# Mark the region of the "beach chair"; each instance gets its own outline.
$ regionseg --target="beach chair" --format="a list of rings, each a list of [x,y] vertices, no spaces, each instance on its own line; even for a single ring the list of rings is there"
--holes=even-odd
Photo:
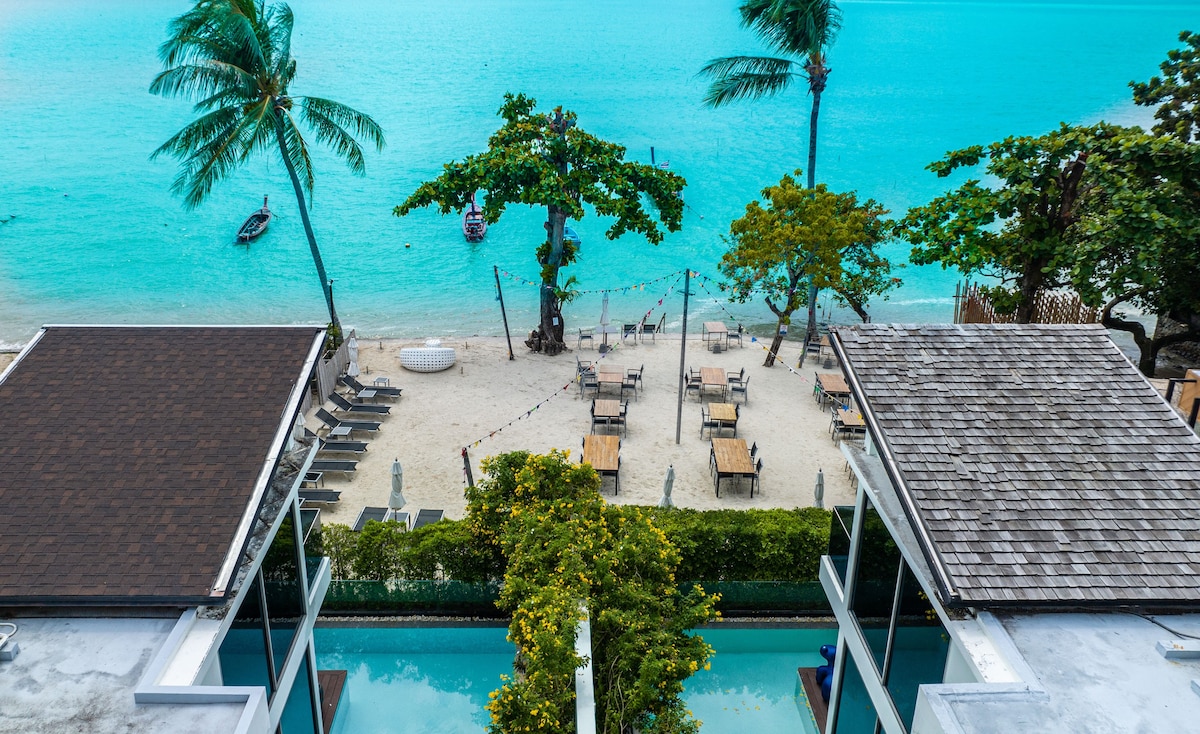
[[[355,392],[356,398],[361,399],[362,393],[367,393],[366,397],[378,396],[392,398],[397,398],[401,396],[402,388],[381,385],[365,386],[350,375],[343,375],[338,379],[346,386]]]
[[[731,393],[730,400],[736,399],[737,395],[741,395],[744,403],[748,405],[748,386],[749,378],[746,378],[744,381],[736,383],[729,383],[728,387]]]
[[[378,405],[359,403],[352,403],[338,393],[332,393],[329,397],[329,401],[333,403],[336,408],[345,412],[356,413],[369,413],[378,415],[389,414],[391,409],[390,406]]]
[[[626,391],[632,392],[635,400],[637,399],[638,389],[638,380],[636,375],[627,375],[623,377],[621,385],[621,397],[624,398]]]
[[[323,408],[318,408],[315,413],[316,417],[328,428],[332,431],[338,431],[343,435],[348,435],[352,431],[360,431],[373,432],[378,431],[381,423],[377,421],[355,420],[341,420],[334,416]]]
[[[589,390],[598,396],[600,387],[598,377],[594,372],[586,372],[580,375],[580,396],[584,398]]]
[[[727,334],[727,344],[737,340],[740,349],[743,345],[742,337],[744,332],[744,326],[738,323],[736,331],[729,330]]]
[[[700,397],[702,386],[701,374],[689,368],[688,373],[687,381],[685,385],[685,394],[689,392],[695,392],[698,400]]]
[[[595,327],[590,327],[588,328],[582,328],[578,329],[577,345],[577,349],[581,349],[583,340],[587,340],[594,348],[594,333]]]
[[[718,430],[722,428],[721,422],[711,419],[708,409],[704,406],[701,407],[702,419],[700,430],[700,438],[703,439],[705,430],[708,429],[710,440],[714,430]]]
[[[307,490],[301,489],[298,494],[302,504],[330,504],[340,501],[340,491],[328,490]]]
[[[622,325],[621,341],[624,342],[627,338],[632,337],[635,343],[636,343],[639,332],[639,324],[635,323],[631,324],[626,323]]]
[[[631,369],[627,371],[627,377],[635,379],[639,390],[643,390],[644,386],[642,381],[642,377],[644,370],[644,364],[636,370]]]
[[[318,449],[318,453],[351,453],[358,454],[365,453],[367,449],[367,442],[361,441],[319,440]]]
[[[331,472],[341,472],[348,480],[356,470],[357,461],[343,460],[331,460],[317,459],[310,464],[311,471],[324,473]]]
[[[444,519],[444,510],[440,509],[420,509],[415,516],[410,516],[410,530],[416,530],[427,525],[440,521]]]
[[[646,335],[651,335],[652,341],[656,341],[656,334],[662,332],[665,326],[665,321],[666,317],[664,313],[657,324],[649,324],[643,323],[642,326],[641,338],[643,342]]]
[[[360,512],[352,528],[356,532],[361,532],[365,527],[368,521],[375,520],[373,521],[383,522],[388,512],[388,508],[384,507],[364,507]]]

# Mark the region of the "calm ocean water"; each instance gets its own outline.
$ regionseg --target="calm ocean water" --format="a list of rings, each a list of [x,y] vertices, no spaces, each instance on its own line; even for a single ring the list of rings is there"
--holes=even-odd
[[[328,155],[318,155],[313,217],[343,320],[368,335],[501,334],[491,265],[531,278],[537,273],[532,253],[542,236],[543,211],[512,208],[479,246],[463,242],[457,218],[426,211],[397,220],[390,210],[443,163],[484,149],[504,92],[526,92],[547,109],[559,103],[578,112],[581,127],[628,147],[630,157],[649,162],[650,148],[688,181],[685,227],[656,248],[638,237],[604,240],[605,222],[592,215],[574,225],[584,240],[581,260],[571,269],[586,290],[631,285],[687,267],[715,276],[724,232],[758,191],[804,163],[809,100],[800,88],[774,100],[710,111],[699,104],[705,86],[694,74],[709,57],[760,51],[736,21],[736,0],[575,1],[475,0],[447,3],[293,0],[299,73],[292,92],[332,97],[372,114],[386,130],[390,146],[368,158],[368,176],[357,179]],[[189,103],[149,95],[166,23],[189,4],[162,0],[0,0],[0,217],[16,217],[0,227],[0,343],[24,342],[42,323],[287,323],[323,321],[323,303],[284,169],[268,158],[252,162],[193,213],[167,191],[176,169],[173,160],[148,161],[149,153],[192,118]],[[946,187],[923,167],[951,148],[1050,129],[1060,122],[1145,122],[1149,115],[1129,103],[1128,81],[1152,76],[1181,29],[1198,26],[1198,2],[845,2],[843,31],[829,57],[833,72],[822,106],[818,178],[837,189],[854,188],[900,213]],[[948,321],[956,274],[908,267],[901,290],[871,308],[875,321]],[[276,218],[267,234],[248,248],[232,245],[236,227],[269,193]],[[511,325],[518,334],[535,322],[536,289],[504,281]],[[636,320],[658,299],[666,284],[612,297],[613,321]],[[577,300],[566,313],[571,324],[584,325],[599,317],[599,294]],[[749,304],[730,308],[749,323],[767,321],[765,307]],[[693,304],[701,316],[718,308],[701,290]],[[680,301],[667,301],[668,321],[679,321]],[[902,261],[908,249],[897,244],[889,252]]]

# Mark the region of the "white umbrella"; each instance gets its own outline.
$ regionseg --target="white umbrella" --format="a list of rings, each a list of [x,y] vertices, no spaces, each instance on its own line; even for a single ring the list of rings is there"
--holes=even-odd
[[[659,508],[671,508],[675,507],[671,496],[675,474],[672,464],[668,469],[664,483],[663,491],[663,495],[658,504]]]
[[[394,510],[400,510],[405,506],[406,501],[402,493],[403,479],[403,470],[402,466],[397,458],[394,462],[391,471],[391,493],[389,497],[388,504],[389,509]]]
[[[603,345],[607,346],[607,335],[610,322],[609,311],[609,297],[607,291],[604,295],[602,303],[602,311],[599,323],[601,332],[602,332]]]
[[[360,373],[358,362],[358,344],[355,336],[351,336],[347,343],[349,362],[346,374],[351,377],[357,377]]]
[[[815,507],[820,508],[824,507],[823,501],[824,495],[824,481],[823,470],[819,468],[814,491]]]

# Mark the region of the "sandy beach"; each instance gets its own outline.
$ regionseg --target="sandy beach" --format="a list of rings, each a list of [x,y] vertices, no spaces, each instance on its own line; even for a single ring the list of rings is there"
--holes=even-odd
[[[458,362],[452,369],[436,373],[413,373],[399,366],[399,349],[422,342],[360,339],[361,382],[368,383],[382,375],[404,390],[400,400],[379,402],[393,406],[350,479],[327,473],[324,488],[342,491],[340,502],[324,506],[323,521],[352,524],[363,506],[387,506],[392,461],[398,457],[404,468],[405,509],[441,508],[449,519],[464,516],[462,447],[481,440],[470,452],[476,480],[480,479],[479,462],[486,456],[521,449],[543,453],[553,448],[569,450],[573,459],[580,459],[582,437],[590,431],[590,397],[581,400],[574,380],[576,356],[593,361],[600,356],[594,348],[550,358],[531,352],[515,337],[512,362],[502,336],[442,341],[457,350]],[[813,505],[817,470],[824,469],[826,506],[853,502],[853,493],[843,469],[844,459],[828,433],[830,420],[813,399],[813,372],[838,372],[837,366],[823,368],[810,358],[798,375],[780,365],[764,368],[765,349],[750,340],[717,355],[705,350],[698,336],[688,340],[686,362],[690,368],[717,367],[731,372],[746,368],[750,401],[741,410],[737,436],[757,445],[764,464],[760,487],[751,499],[748,481],[736,489],[724,482],[718,499],[708,469],[709,439],[699,437],[700,405],[692,395],[684,398],[680,444],[675,444],[680,350],[679,335],[660,335],[658,340],[618,346],[604,361],[635,369],[644,365],[644,388],[636,400],[628,396],[628,433],[621,440],[620,493],[614,497],[611,478],[603,484],[604,497],[619,503],[657,504],[668,465],[676,469],[673,498],[678,506],[702,509],[793,508]],[[794,368],[799,357],[799,345],[785,343],[782,356]],[[308,427],[314,430],[321,424],[310,416]]]

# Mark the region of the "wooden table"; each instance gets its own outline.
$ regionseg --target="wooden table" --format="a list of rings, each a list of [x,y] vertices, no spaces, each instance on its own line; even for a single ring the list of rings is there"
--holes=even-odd
[[[816,373],[816,385],[818,389],[818,400],[823,404],[826,396],[833,399],[840,399],[848,398],[850,394],[850,389],[843,375],[832,373]]]
[[[703,322],[702,341],[711,345],[723,345],[726,349],[728,346],[728,328],[724,322],[717,321]]]
[[[617,424],[620,429],[620,425],[616,422],[622,417],[622,406],[620,400],[600,399],[595,399],[593,402],[593,433],[595,428],[595,424],[602,418],[604,423],[610,425]]]
[[[708,367],[703,367],[700,369],[701,377],[701,390],[709,388],[720,388],[723,399],[728,383],[728,379],[724,370],[720,368]]]
[[[606,386],[614,386],[620,392],[622,383],[625,377],[624,368],[619,365],[609,365],[602,362],[599,366],[597,374],[597,379],[602,390]]]
[[[623,366],[615,364],[611,364],[606,360],[601,360],[597,366],[597,372],[602,374],[605,373],[614,373],[624,375],[625,371]]]
[[[842,435],[846,433],[857,434],[863,434],[866,430],[865,420],[858,412],[838,407],[833,410],[830,429],[831,436],[836,444]]]
[[[755,472],[754,465],[749,455],[748,449],[743,439],[731,438],[713,438],[712,443],[716,466],[716,493],[719,498],[720,483],[721,479],[726,478],[753,476]]]
[[[602,476],[609,475],[613,476],[616,480],[614,493],[619,493],[619,454],[620,440],[618,436],[598,435],[586,435],[584,439],[583,462],[590,464],[596,472]]]
[[[732,428],[734,437],[736,437],[738,416],[737,411],[737,406],[729,403],[713,403],[709,405],[710,415],[710,420],[715,421],[720,423],[722,428]]]

